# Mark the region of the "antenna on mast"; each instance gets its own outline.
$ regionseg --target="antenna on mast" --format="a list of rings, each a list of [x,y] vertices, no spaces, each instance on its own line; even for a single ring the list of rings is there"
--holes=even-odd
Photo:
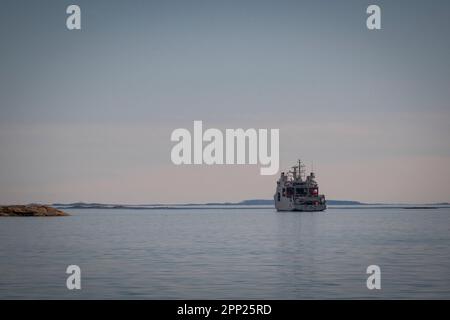
[[[298,161],[299,178],[301,181],[304,180],[306,175],[305,174],[305,166],[302,164],[300,158]]]

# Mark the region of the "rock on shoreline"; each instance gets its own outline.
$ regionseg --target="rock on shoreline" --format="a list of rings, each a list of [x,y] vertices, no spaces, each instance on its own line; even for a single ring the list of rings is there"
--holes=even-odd
[[[9,217],[19,217],[32,216],[36,217],[51,216],[68,216],[70,215],[62,211],[49,206],[41,205],[13,205],[9,206],[0,206],[0,217],[4,216]]]

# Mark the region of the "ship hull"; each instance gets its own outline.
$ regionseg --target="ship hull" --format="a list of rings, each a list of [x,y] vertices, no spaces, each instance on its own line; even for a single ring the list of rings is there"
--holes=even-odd
[[[325,206],[327,205],[292,205],[294,206],[286,207],[276,207],[277,211],[288,211],[307,212],[318,212],[325,211],[327,207]]]
[[[297,206],[292,210],[290,211],[307,212],[319,212],[327,210],[325,205],[320,205],[318,206]]]
[[[309,204],[299,203],[296,200],[295,202],[290,199],[285,198],[279,199],[282,201],[276,201],[279,200],[275,197],[274,196],[275,207],[277,211],[290,211],[313,212],[318,212],[326,210],[327,207],[325,202],[319,203],[321,202],[317,201],[313,204]]]

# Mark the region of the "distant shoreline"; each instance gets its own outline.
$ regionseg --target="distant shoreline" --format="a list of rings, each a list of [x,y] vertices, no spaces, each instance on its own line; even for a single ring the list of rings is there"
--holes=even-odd
[[[56,203],[52,204],[53,207],[61,209],[124,209],[141,210],[164,209],[170,209],[174,210],[179,209],[206,209],[210,208],[235,209],[269,208],[273,206],[273,200],[254,199],[256,200],[245,200],[240,202],[208,203],[196,203],[174,204],[139,204],[135,205],[121,204],[85,203],[81,202],[62,204],[64,203]],[[331,208],[345,209],[368,208],[366,209],[379,208],[393,208],[416,209],[433,209],[449,207],[449,203],[415,204],[408,204],[376,203],[372,204],[346,200],[328,200],[327,205]]]

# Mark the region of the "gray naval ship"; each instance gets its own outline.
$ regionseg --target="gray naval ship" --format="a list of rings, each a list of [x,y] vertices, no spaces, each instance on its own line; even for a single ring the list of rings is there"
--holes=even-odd
[[[292,169],[286,173],[282,172],[277,184],[276,191],[274,196],[275,206],[278,211],[305,211],[309,212],[318,211],[324,211],[326,208],[326,203],[325,196],[319,194],[319,188],[317,183],[315,180],[315,175],[312,171],[309,176],[305,176],[304,166],[299,159],[298,165],[292,167]]]

